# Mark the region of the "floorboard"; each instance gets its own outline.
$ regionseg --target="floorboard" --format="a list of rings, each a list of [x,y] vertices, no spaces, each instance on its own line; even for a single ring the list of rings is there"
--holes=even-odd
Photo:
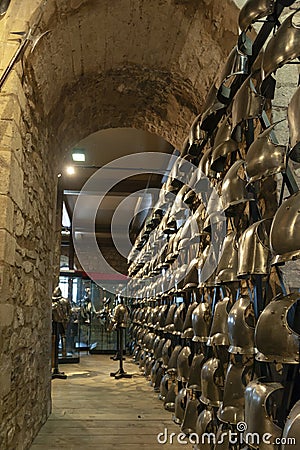
[[[60,366],[69,377],[65,380],[52,380],[53,411],[32,445],[30,450],[81,450],[98,449],[109,450],[116,449],[121,450],[140,449],[155,450],[192,448],[192,445],[185,445],[177,443],[177,436],[180,432],[180,428],[173,423],[171,413],[164,410],[163,405],[147,381],[140,373],[137,366],[127,358],[125,362],[125,370],[134,375],[132,379],[116,380],[110,376],[110,372],[116,371],[118,362],[112,361],[108,355],[81,355],[80,364]],[[158,443],[157,437],[158,433],[164,433],[166,428],[168,432],[168,442],[164,445]],[[177,434],[170,445],[170,433]]]

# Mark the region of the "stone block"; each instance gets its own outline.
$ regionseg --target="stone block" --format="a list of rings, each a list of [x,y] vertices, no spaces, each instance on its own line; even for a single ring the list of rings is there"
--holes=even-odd
[[[9,357],[2,356],[0,359],[1,370],[0,375],[0,398],[4,397],[10,392],[11,386],[12,364],[11,361]]]
[[[15,308],[13,305],[7,304],[0,304],[0,327],[6,327],[11,325],[13,321],[14,314]]]
[[[5,229],[10,232],[12,233],[13,229],[13,203],[11,199],[8,196],[0,194],[0,227],[1,229]]]
[[[0,230],[0,262],[4,262],[14,266],[15,262],[15,256],[16,242],[14,238],[10,233],[5,230]]]
[[[0,150],[0,194],[8,194],[9,190],[10,175],[12,154],[10,151],[6,151]]]

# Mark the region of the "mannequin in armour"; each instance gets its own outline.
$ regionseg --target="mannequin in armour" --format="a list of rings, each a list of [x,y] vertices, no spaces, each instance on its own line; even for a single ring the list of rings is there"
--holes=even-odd
[[[62,354],[65,358],[66,354],[66,331],[68,323],[70,319],[71,313],[71,306],[69,300],[63,297],[61,290],[58,285],[54,290],[52,296],[52,327],[53,345],[55,340],[55,345],[58,346],[59,339],[61,339],[62,350]]]
[[[83,297],[80,303],[80,309],[81,307],[80,313],[80,317],[82,324],[88,325],[92,323],[91,322],[92,318],[95,313],[95,309],[91,301],[91,293],[90,288],[85,288],[85,292]]]

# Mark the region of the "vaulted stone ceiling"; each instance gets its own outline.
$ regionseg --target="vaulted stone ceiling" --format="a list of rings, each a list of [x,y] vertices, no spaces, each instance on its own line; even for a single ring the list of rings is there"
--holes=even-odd
[[[137,1],[123,0],[117,1],[77,0],[57,1],[51,0],[43,8],[39,31],[51,30],[40,42],[32,54],[28,56],[27,64],[30,69],[30,77],[36,88],[34,92],[52,130],[52,134],[59,146],[69,146],[91,133],[100,129],[112,127],[134,127],[158,133],[178,148],[186,136],[193,117],[199,112],[218,66],[223,62],[235,42],[237,29],[237,8],[231,0],[223,2],[211,0],[167,0]],[[38,19],[32,18],[32,24]],[[37,11],[35,17],[40,17]]]

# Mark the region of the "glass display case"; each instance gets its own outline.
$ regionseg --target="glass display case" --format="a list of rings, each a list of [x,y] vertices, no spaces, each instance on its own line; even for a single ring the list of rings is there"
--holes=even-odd
[[[75,271],[65,270],[61,270],[59,285],[62,291],[62,295],[70,301],[72,309],[71,318],[68,325],[66,333],[66,342],[65,346],[60,341],[59,350],[59,363],[72,363],[79,362],[80,352],[101,353],[114,354],[117,350],[117,336],[116,331],[109,330],[107,321],[99,314],[105,307],[112,310],[116,302],[116,296],[110,292],[122,287],[118,281],[117,285],[114,281],[102,282],[100,287],[88,278]],[[127,332],[125,342],[127,345]]]

